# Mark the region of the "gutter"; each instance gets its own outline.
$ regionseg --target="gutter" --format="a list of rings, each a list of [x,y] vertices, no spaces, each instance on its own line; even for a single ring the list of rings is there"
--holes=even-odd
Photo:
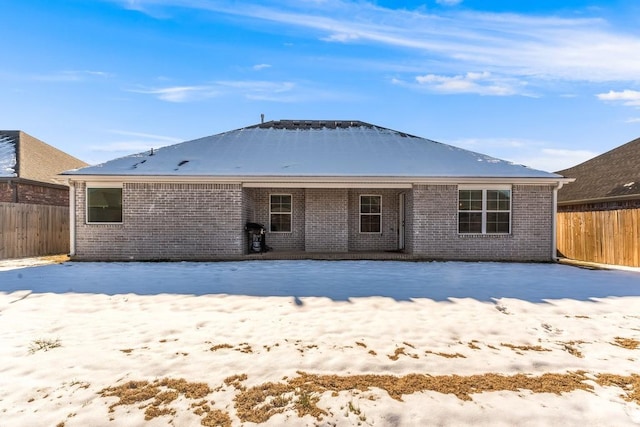
[[[9,188],[11,191],[12,202],[14,203],[18,203],[18,188],[16,183],[15,180],[10,179],[8,182]]]
[[[354,176],[304,175],[277,176],[273,175],[170,175],[125,175],[109,174],[99,175],[67,174],[68,179],[82,180],[88,182],[113,182],[158,183],[205,183],[240,184],[245,187],[274,186],[302,187],[307,186],[341,186],[367,184],[377,184],[398,185],[402,188],[409,188],[413,185],[446,184],[487,184],[544,185],[573,182],[573,178],[551,177],[484,177],[480,176],[438,177],[392,176]]]

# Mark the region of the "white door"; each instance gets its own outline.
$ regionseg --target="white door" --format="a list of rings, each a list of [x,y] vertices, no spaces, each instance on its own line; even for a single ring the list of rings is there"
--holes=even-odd
[[[398,249],[401,250],[405,249],[405,193],[400,193],[398,198],[399,202],[398,209]]]

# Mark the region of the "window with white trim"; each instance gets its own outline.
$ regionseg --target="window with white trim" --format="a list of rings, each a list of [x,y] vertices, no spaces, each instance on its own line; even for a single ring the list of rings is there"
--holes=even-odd
[[[88,185],[86,191],[86,219],[87,223],[122,223],[123,218],[122,211],[122,187],[117,185],[101,186],[94,186]]]
[[[360,195],[360,233],[382,233],[381,221],[382,219],[381,204],[381,195]]]
[[[458,231],[461,234],[509,234],[511,231],[511,188],[486,188],[482,189],[476,188],[459,188]]]
[[[272,194],[270,197],[270,223],[269,230],[272,232],[292,232],[292,195],[288,194]]]

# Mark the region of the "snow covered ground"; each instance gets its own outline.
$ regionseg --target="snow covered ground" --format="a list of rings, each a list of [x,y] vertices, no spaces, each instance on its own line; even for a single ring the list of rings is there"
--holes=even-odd
[[[215,263],[68,263],[30,267],[0,264],[0,425],[92,426],[289,425],[339,425],[418,426],[427,425],[640,425],[640,272],[589,270],[562,265],[442,262],[424,263],[381,261],[250,261]]]

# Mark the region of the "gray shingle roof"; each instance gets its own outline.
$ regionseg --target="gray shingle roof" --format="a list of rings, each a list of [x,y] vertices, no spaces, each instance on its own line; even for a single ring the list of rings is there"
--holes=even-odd
[[[623,199],[640,198],[640,138],[632,141],[576,166],[557,172],[557,173],[570,178],[575,178],[575,182],[565,185],[558,193],[558,201],[564,205],[574,201],[579,202],[588,201],[592,202],[605,200],[613,198]]]
[[[531,169],[527,167],[419,137],[358,121],[281,120],[263,123],[158,149],[152,152],[147,152],[112,160],[102,164],[68,172],[64,175],[162,176],[273,177],[465,177],[561,178],[552,173]]]

